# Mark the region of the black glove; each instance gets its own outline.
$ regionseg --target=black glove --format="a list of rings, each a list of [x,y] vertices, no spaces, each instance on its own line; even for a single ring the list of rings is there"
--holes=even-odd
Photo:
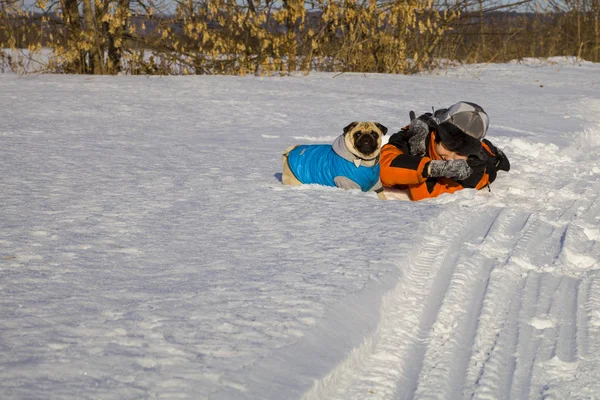
[[[469,177],[473,171],[466,161],[468,160],[433,160],[428,163],[428,166],[426,172],[427,177],[446,177],[455,180],[463,180]]]
[[[489,147],[491,151],[496,156],[491,156],[493,163],[493,169],[496,171],[510,171],[510,163],[505,153],[494,145],[487,139],[483,139],[483,142]]]
[[[493,160],[486,151],[482,148],[477,154],[468,156],[467,163],[472,170],[472,174],[467,178],[460,181],[461,185],[466,188],[475,188],[481,180],[486,172],[489,174],[489,183],[492,183],[496,177],[496,172],[493,166]]]
[[[496,149],[496,158],[494,166],[497,172],[498,171],[500,170],[505,171],[509,171],[510,169],[510,163],[504,152],[497,148]]]
[[[472,168],[473,171],[484,171],[489,161],[490,157],[486,151],[482,148],[477,154],[470,155],[467,160],[468,165]]]

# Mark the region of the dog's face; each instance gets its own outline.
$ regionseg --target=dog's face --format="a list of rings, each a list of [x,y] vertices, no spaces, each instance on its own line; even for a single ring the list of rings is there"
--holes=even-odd
[[[347,148],[353,153],[358,156],[365,159],[370,159],[375,157],[379,154],[381,145],[382,137],[386,134],[388,129],[380,123],[374,122],[353,122],[344,128],[345,143]]]

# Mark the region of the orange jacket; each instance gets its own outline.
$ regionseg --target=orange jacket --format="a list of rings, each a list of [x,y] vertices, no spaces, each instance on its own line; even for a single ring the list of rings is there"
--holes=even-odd
[[[392,135],[387,145],[382,146],[380,158],[380,177],[383,185],[389,187],[395,186],[408,189],[410,197],[413,201],[436,197],[444,193],[452,193],[465,188],[474,188],[478,190],[483,188],[490,184],[496,178],[496,170],[494,166],[495,147],[486,139],[482,143],[483,147],[490,157],[485,163],[477,167],[469,178],[459,182],[445,177],[434,178],[423,177],[429,161],[441,159],[435,150],[435,132],[431,132],[426,139],[428,141],[427,152],[426,156],[413,155],[409,154],[409,147],[404,130]]]

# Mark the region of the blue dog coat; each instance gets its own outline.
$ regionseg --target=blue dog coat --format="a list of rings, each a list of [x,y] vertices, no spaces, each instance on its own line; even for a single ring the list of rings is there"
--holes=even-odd
[[[378,162],[375,166],[356,165],[351,158],[356,158],[346,149],[343,143],[344,138],[340,135],[333,145],[300,145],[289,152],[287,161],[292,172],[302,184],[318,184],[326,186],[339,186],[340,178],[344,177],[357,184],[363,192],[381,189],[379,178],[380,167]],[[344,152],[344,156],[338,154]]]

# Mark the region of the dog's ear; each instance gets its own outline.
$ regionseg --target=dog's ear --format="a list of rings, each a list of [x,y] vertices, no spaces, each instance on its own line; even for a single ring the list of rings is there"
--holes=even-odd
[[[381,131],[383,135],[387,135],[386,134],[388,130],[388,128],[379,123],[375,122],[375,124]]]
[[[344,134],[345,134],[352,129],[358,125],[358,122],[355,121],[346,126],[343,130]]]

